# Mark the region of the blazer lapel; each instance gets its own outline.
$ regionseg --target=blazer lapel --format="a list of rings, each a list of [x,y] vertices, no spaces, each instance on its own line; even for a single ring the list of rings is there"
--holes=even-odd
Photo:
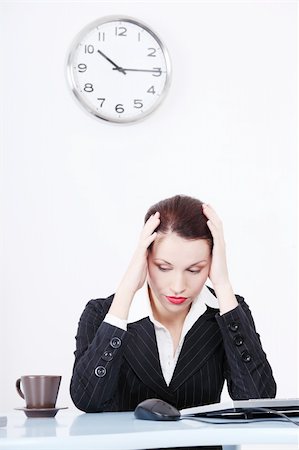
[[[127,325],[130,335],[124,357],[128,363],[142,382],[156,392],[158,396],[169,402],[173,401],[173,394],[182,384],[205,364],[222,342],[222,336],[214,315],[220,310],[208,307],[206,311],[195,323],[186,335],[172,379],[168,387],[162,373],[154,328],[154,326],[148,317]]]
[[[220,330],[216,322],[215,315],[219,310],[207,307],[207,311],[196,321],[185,337],[184,343],[169,387],[174,391],[178,389],[183,383],[203,366],[222,342],[222,338]]]
[[[128,331],[130,332],[130,336],[124,356],[128,363],[142,382],[156,392],[163,398],[169,397],[170,393],[162,373],[155,334],[154,326],[148,317],[135,322],[128,324]]]

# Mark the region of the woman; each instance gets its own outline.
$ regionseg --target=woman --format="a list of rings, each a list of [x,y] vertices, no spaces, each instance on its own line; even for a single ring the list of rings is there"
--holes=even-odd
[[[115,294],[105,299],[90,300],[81,317],[78,330],[73,374],[70,391],[74,403],[79,409],[88,412],[134,410],[138,403],[148,398],[159,398],[181,409],[220,401],[221,392],[226,378],[229,394],[234,399],[275,397],[276,387],[271,368],[266,358],[249,309],[243,298],[233,293],[228,274],[222,224],[212,207],[190,197],[178,195],[155,204],[149,209],[137,248],[126,272]],[[209,277],[213,289],[204,285]]]

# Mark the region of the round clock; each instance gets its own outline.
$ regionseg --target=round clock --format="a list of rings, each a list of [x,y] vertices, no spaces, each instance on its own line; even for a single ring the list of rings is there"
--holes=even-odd
[[[90,113],[96,117],[110,122],[123,123],[134,122],[144,118],[156,109],[164,97],[169,87],[171,67],[168,52],[158,36],[144,23],[128,17],[109,16],[100,19],[86,26],[76,37],[69,52],[67,64],[67,77],[73,93],[82,106]]]

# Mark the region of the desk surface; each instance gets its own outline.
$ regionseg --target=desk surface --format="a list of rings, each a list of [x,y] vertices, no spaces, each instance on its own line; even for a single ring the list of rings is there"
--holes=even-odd
[[[176,446],[215,445],[233,446],[244,444],[299,444],[299,428],[290,423],[274,421],[261,423],[216,425],[203,423],[188,419],[176,422],[158,422],[136,420],[132,412],[86,414],[76,410],[60,410],[55,418],[27,418],[22,411],[16,411],[6,414],[8,419],[7,427],[0,429],[0,449],[10,449],[51,450],[55,449],[72,450],[97,450],[101,449],[110,450],[135,450]]]

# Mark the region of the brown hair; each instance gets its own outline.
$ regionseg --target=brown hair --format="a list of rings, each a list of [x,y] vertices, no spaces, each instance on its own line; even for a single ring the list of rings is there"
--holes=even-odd
[[[195,239],[203,239],[207,240],[211,248],[213,247],[213,240],[211,232],[207,225],[207,219],[203,212],[202,208],[203,202],[197,199],[183,195],[176,195],[176,196],[163,200],[150,207],[145,217],[145,223],[151,215],[158,211],[160,214],[160,224],[155,231],[165,234],[169,232],[173,232],[183,238],[192,240]]]

